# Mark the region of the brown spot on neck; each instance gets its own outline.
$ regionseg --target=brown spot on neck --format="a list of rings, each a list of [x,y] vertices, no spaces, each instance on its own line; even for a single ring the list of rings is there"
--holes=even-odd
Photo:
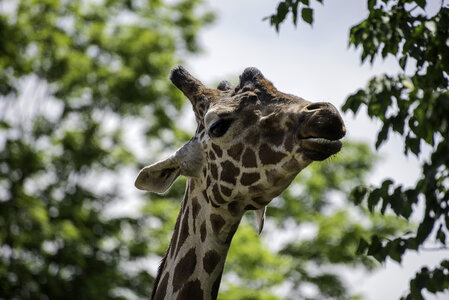
[[[230,230],[227,237],[225,241],[226,244],[230,244],[234,235],[238,228],[240,221],[237,222],[231,226]]]
[[[209,274],[210,274],[213,272],[220,261],[221,259],[220,255],[214,250],[210,250],[204,255],[203,260],[203,267],[205,271]]]
[[[284,133],[282,132],[277,132],[279,133],[270,136],[269,139],[269,143],[276,146],[280,146],[283,142],[284,138]]]
[[[211,185],[211,181],[210,174],[208,174],[206,180],[206,186],[210,186]]]
[[[219,190],[218,185],[219,184],[215,184],[212,189],[213,197],[215,198],[212,200],[218,204],[224,204],[225,202],[225,201],[222,196]]]
[[[243,173],[240,180],[242,184],[242,185],[249,186],[256,182],[260,179],[260,174],[258,173]]]
[[[214,163],[210,163],[210,171],[213,179],[218,180],[218,169],[216,164]]]
[[[183,244],[187,238],[189,234],[189,225],[188,221],[189,209],[187,206],[186,211],[183,215],[182,225],[180,226],[179,230],[180,230],[176,248],[176,256]]]
[[[220,274],[215,281],[212,287],[211,295],[211,299],[213,300],[217,299],[220,283],[221,283],[222,273],[220,273]]]
[[[206,238],[207,233],[206,228],[206,223],[204,220],[200,228],[200,233],[201,241],[204,242]]]
[[[251,201],[253,201],[259,205],[257,206],[264,206],[268,204],[268,202],[272,199],[267,200],[266,198],[262,197],[255,197],[251,199],[253,200]]]
[[[281,161],[286,155],[286,154],[276,151],[272,150],[267,144],[263,144],[260,146],[259,153],[259,157],[263,165],[275,164]]]
[[[164,300],[166,295],[169,276],[169,275],[167,272],[164,277],[160,283],[156,286],[155,284],[154,288],[155,290],[156,291],[154,295],[151,299],[154,300]]]
[[[209,160],[213,161],[216,160],[216,157],[213,151],[209,151],[208,153],[209,157]]]
[[[232,216],[237,216],[240,211],[240,206],[238,201],[232,201],[232,202],[228,204],[228,210]]]
[[[256,156],[253,150],[249,148],[246,148],[242,158],[242,165],[247,168],[256,167],[257,167],[257,163]]]
[[[222,149],[217,145],[216,144],[212,144],[212,147],[214,151],[219,158],[221,158],[223,153]]]
[[[240,169],[236,167],[235,167],[233,163],[229,161],[226,161],[221,164],[222,168],[221,176],[221,180],[235,185],[236,183],[236,178],[239,174],[240,173]]]
[[[194,219],[196,218],[201,208],[201,207],[198,201],[197,197],[193,197],[192,200],[192,215]]]
[[[208,198],[207,193],[205,189],[202,193],[204,198],[208,204],[210,202],[209,197]]]
[[[234,145],[227,150],[228,155],[237,161],[240,161],[240,156],[241,158],[242,152],[244,147],[242,143],[237,143],[239,144]]]
[[[225,223],[225,220],[220,215],[216,214],[211,214],[210,218],[212,230],[217,236],[220,232]]]
[[[173,277],[173,281],[172,283],[174,291],[175,292],[181,288],[188,280],[193,273],[195,269],[197,262],[195,250],[196,249],[192,248],[186,254],[179,262],[176,266],[174,272]]]
[[[232,190],[222,185],[220,185],[220,189],[223,195],[227,196],[227,197],[231,196],[232,192]]]
[[[198,279],[197,280],[188,282],[182,289],[179,294],[177,298],[177,300],[185,300],[189,299],[202,300],[204,299],[204,293],[201,287],[201,283]]]
[[[290,172],[294,172],[300,169],[300,167],[299,163],[296,159],[292,157],[291,159],[283,164],[282,168]]]
[[[169,248],[167,254],[170,253],[170,258],[174,256],[175,250],[177,247],[178,240],[175,239],[176,236],[177,238],[177,234],[179,231],[179,229],[181,221],[182,214],[179,214],[177,218],[175,226],[173,235],[172,236]]]

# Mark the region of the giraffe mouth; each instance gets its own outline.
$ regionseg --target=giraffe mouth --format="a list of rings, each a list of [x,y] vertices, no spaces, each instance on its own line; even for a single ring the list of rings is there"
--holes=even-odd
[[[342,142],[339,140],[332,140],[324,138],[310,137],[306,138],[300,139],[302,146],[304,154],[310,159],[316,161],[321,161],[339,152],[342,147]]]

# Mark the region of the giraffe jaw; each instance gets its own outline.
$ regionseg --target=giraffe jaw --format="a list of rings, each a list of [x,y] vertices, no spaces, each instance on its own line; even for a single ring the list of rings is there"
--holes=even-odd
[[[301,142],[304,153],[308,158],[314,161],[321,161],[339,152],[342,147],[342,142],[339,140],[333,140],[322,138],[311,137],[309,138],[301,139]]]

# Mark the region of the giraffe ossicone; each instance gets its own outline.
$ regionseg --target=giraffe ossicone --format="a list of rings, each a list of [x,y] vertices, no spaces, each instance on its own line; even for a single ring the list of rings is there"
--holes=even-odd
[[[248,68],[241,74],[239,83],[234,89],[228,81],[221,81],[216,90],[208,88],[179,65],[172,70],[170,79],[187,97],[192,104],[198,126],[194,137],[169,158],[142,169],[135,182],[136,188],[163,194],[181,174],[187,177],[187,187],[170,245],[159,269],[153,288],[152,299],[216,299],[229,246],[244,213],[248,210],[255,210],[260,232],[263,227],[266,206],[287,187],[300,171],[314,161],[321,161],[338,152],[342,146],[341,140],[346,130],[341,116],[332,104],[325,102],[312,103],[296,96],[280,92],[255,68]]]

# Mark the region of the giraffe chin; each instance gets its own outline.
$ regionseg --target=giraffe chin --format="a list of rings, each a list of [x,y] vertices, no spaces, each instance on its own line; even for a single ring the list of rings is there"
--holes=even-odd
[[[302,139],[301,142],[304,153],[305,156],[314,161],[322,161],[333,155],[337,153],[341,150],[342,146],[342,142],[339,140],[331,140],[323,138],[308,138],[306,139]]]

